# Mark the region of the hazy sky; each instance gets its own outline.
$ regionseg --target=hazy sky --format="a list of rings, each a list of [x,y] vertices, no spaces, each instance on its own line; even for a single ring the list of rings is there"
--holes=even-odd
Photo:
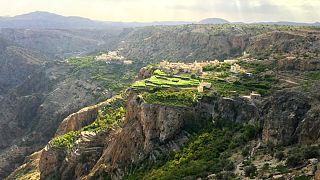
[[[296,21],[311,22],[320,21],[320,0],[0,0],[0,16],[11,16],[36,11],[47,11],[68,16],[81,16],[99,20],[124,21],[157,21],[174,20],[197,21],[210,17],[217,17],[226,19],[232,21],[243,21],[247,22],[262,21]]]

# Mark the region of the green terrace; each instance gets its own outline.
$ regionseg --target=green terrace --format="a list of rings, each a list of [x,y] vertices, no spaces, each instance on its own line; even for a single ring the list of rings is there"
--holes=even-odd
[[[273,83],[276,83],[276,78],[259,74],[264,71],[269,67],[265,65],[246,63],[242,63],[246,68],[245,70],[256,73],[254,77],[249,77],[245,74],[236,74],[229,72],[230,66],[226,64],[222,64],[222,66],[217,68],[209,67],[205,67],[205,73],[196,75],[191,73],[187,74],[186,73],[176,74],[168,74],[158,69],[154,71],[153,75],[150,78],[134,82],[131,88],[136,91],[141,92],[141,96],[145,102],[150,104],[167,105],[181,107],[189,107],[195,104],[203,96],[235,97],[242,95],[248,96],[253,91],[265,96],[270,91]],[[202,84],[211,84],[208,88],[207,86]],[[200,86],[204,86],[202,91]]]
[[[172,87],[197,87],[200,83],[201,82],[197,79],[193,78],[189,75],[181,76],[173,75],[171,76],[167,74],[160,70],[154,70],[154,75],[149,78],[144,80],[136,81],[131,87],[135,90],[149,90],[153,88],[157,88],[164,89]]]
[[[91,81],[98,82],[103,88],[114,91],[118,92],[131,84],[137,72],[141,68],[142,64],[135,63],[128,65],[123,64],[119,63],[111,63],[107,64],[106,62],[102,61],[97,61],[94,56],[86,56],[84,57],[77,57],[69,58],[67,62],[73,66],[72,73],[73,75],[78,76],[82,74],[86,74]]]
[[[150,104],[154,104],[171,106],[182,107],[189,107],[195,104],[201,97],[201,96],[197,91],[193,90],[189,90],[173,91],[169,89],[170,90],[163,90],[157,91],[153,93],[145,92],[142,95],[144,101]]]
[[[125,116],[124,99],[122,98],[115,98],[110,104],[101,109],[97,118],[94,122],[88,125],[77,131],[71,131],[63,135],[53,138],[50,142],[50,143],[54,148],[63,149],[71,149],[74,145],[77,139],[79,139],[81,132],[89,132],[98,133],[107,131],[119,126],[122,121],[124,120]]]

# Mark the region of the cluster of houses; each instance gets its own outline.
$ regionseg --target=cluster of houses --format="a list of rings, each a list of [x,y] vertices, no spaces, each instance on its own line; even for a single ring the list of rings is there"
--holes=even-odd
[[[222,63],[231,65],[230,68],[230,72],[236,74],[238,74],[244,71],[238,63],[238,60],[225,60],[221,62],[217,60],[213,60],[215,61],[211,61],[199,62],[195,61],[194,63],[171,63],[167,61],[164,61],[160,62],[160,69],[165,72],[168,73],[178,74],[179,73],[194,73],[200,75],[203,73],[203,67],[207,66],[211,66],[216,67],[222,64]],[[212,84],[207,82],[202,81],[198,86],[197,89],[199,93],[201,93],[208,89],[212,88]],[[244,96],[251,99],[260,99],[261,95],[255,92],[253,92],[248,96]],[[250,76],[253,74],[249,73],[245,73]]]
[[[202,74],[203,72],[203,67],[207,66],[211,66],[215,67],[220,65],[222,63],[229,64],[231,65],[230,72],[238,74],[239,73],[242,71],[241,66],[237,64],[238,60],[224,60],[223,62],[217,61],[219,60],[215,60],[213,61],[209,61],[199,62],[195,61],[194,63],[171,63],[167,61],[164,61],[160,62],[160,66],[161,70],[167,73],[175,73],[173,74],[182,73],[189,73]]]
[[[124,58],[124,57],[120,55],[118,51],[109,51],[108,53],[104,53],[99,55],[94,58],[99,61],[104,61],[109,64],[109,63],[116,62],[126,64],[132,64],[133,62],[132,60],[128,60]]]
[[[219,64],[219,61],[215,60],[216,61],[199,62],[195,61],[194,63],[171,63],[167,61],[164,61],[160,62],[160,66],[161,70],[167,73],[173,72],[173,73],[177,72],[176,73],[182,72],[183,73],[192,73],[201,74],[203,71],[203,67],[209,65],[215,66]]]

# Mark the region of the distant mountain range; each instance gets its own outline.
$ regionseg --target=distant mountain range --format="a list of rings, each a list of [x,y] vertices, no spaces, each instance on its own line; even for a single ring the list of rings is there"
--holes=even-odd
[[[86,18],[73,16],[68,17],[55,14],[47,12],[36,11],[31,13],[10,17],[0,17],[0,28],[19,28],[56,29],[103,29],[113,27],[139,27],[144,26],[167,25],[172,25],[195,24],[245,24],[241,22],[230,22],[226,20],[218,18],[210,18],[202,20],[198,22],[192,21],[168,21],[146,22],[124,22],[102,21],[97,21]],[[285,22],[257,22],[256,24],[269,24],[284,25],[307,26],[320,26],[320,22],[312,23],[307,23]]]

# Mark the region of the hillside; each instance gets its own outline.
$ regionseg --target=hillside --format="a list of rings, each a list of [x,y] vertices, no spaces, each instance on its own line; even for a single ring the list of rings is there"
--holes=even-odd
[[[51,59],[61,59],[72,56],[77,56],[84,55],[91,52],[102,50],[110,49],[119,33],[121,32],[121,28],[111,28],[107,30],[87,29],[64,29],[66,30],[60,29],[0,29],[0,37],[7,40],[15,43],[19,45],[38,52],[45,55]]]
[[[39,54],[34,52],[18,46],[11,42],[0,38],[0,95],[4,94],[10,89],[16,86],[22,82],[37,69],[41,68],[42,64],[45,60],[45,57]]]
[[[285,177],[293,173],[303,175],[295,167],[310,168],[306,161],[319,155],[306,156],[299,154],[298,165],[286,164],[289,158],[305,148],[297,145],[311,144],[315,145],[318,139],[313,126],[317,127],[319,97],[317,93],[319,78],[319,29],[314,27],[301,27],[258,25],[184,25],[182,26],[162,26],[124,29],[120,34],[111,34],[106,40],[109,46],[97,54],[90,51],[99,51],[100,47],[93,44],[80,49],[88,56],[73,57],[60,61],[49,61],[28,78],[22,80],[1,96],[1,145],[0,178],[9,175],[15,167],[22,164],[25,157],[31,155],[25,160],[24,164],[7,178],[11,179],[36,177],[69,179],[80,178],[95,179],[99,177],[138,179],[143,177],[190,178],[226,175],[244,177],[244,169],[255,166],[258,173],[249,174],[256,177],[272,176],[280,172]],[[44,30],[16,30],[6,30],[9,38],[15,41],[14,34],[27,35],[31,39],[16,38],[16,43],[26,46],[39,36],[40,45],[36,43],[30,47],[39,51],[46,42],[45,33],[69,33],[78,38],[101,38],[99,33],[95,36],[94,31]],[[54,36],[49,41],[52,45],[45,54],[50,54],[61,48],[57,55],[71,52],[84,43],[77,43],[68,50],[66,42]],[[208,60],[214,62],[203,65],[201,74],[198,74],[199,65],[189,69],[163,68],[163,60],[168,60],[164,66],[171,66],[170,62],[190,63],[196,61],[204,63]],[[284,153],[284,158],[276,163],[271,153],[275,151]],[[268,169],[269,175],[264,174],[260,159],[264,158],[270,165]],[[224,63],[225,59],[237,60]],[[250,156],[241,149],[248,149]],[[221,62],[213,61],[217,57]],[[210,166],[203,165],[209,161]],[[220,159],[229,159],[225,162]]]
[[[142,61],[149,63],[158,62],[164,59],[175,61],[181,60],[191,62],[195,60],[200,60],[225,59],[231,57],[238,57],[244,52],[257,56],[258,59],[264,59],[273,54],[277,55],[294,51],[315,52],[319,43],[319,28],[307,27],[280,26],[260,25],[185,25],[181,26],[169,26],[150,27],[126,29],[121,33],[118,47],[119,51],[126,57],[130,59]]]
[[[19,15],[12,17],[4,17],[0,19],[0,27],[3,28],[14,28],[21,29],[25,28],[38,29],[44,28],[42,29],[99,29],[103,29],[108,27],[107,25],[102,22],[94,21],[86,18],[78,17],[67,17],[47,12],[44,12],[39,11],[30,13],[27,14]]]
[[[79,111],[77,116],[82,118],[66,118],[58,129],[56,135],[41,152],[39,163],[33,171],[23,173],[36,173],[43,178],[74,179],[78,178],[89,179],[139,179],[152,178],[175,179],[188,178],[221,179],[232,179],[236,177],[243,179],[250,177],[258,179],[279,177],[288,178],[311,178],[319,174],[317,168],[317,161],[313,158],[318,158],[320,153],[317,147],[318,135],[312,132],[314,126],[318,126],[318,121],[313,121],[319,117],[319,104],[318,93],[319,77],[317,71],[303,70],[286,71],[274,61],[264,61],[243,57],[231,61],[219,62],[207,62],[189,65],[191,73],[186,71],[186,64],[171,64],[183,67],[180,71],[170,71],[170,63],[146,67],[141,70],[137,80],[127,92],[89,109],[95,108],[94,112],[98,118],[94,121],[89,120],[87,112],[83,110]],[[21,169],[11,175],[11,178],[22,176]],[[203,67],[202,71],[192,69],[195,65]],[[85,125],[75,126],[79,121],[85,121]],[[230,71],[238,64],[240,68]],[[203,90],[198,89],[202,84]],[[291,78],[294,73],[296,78]]]

